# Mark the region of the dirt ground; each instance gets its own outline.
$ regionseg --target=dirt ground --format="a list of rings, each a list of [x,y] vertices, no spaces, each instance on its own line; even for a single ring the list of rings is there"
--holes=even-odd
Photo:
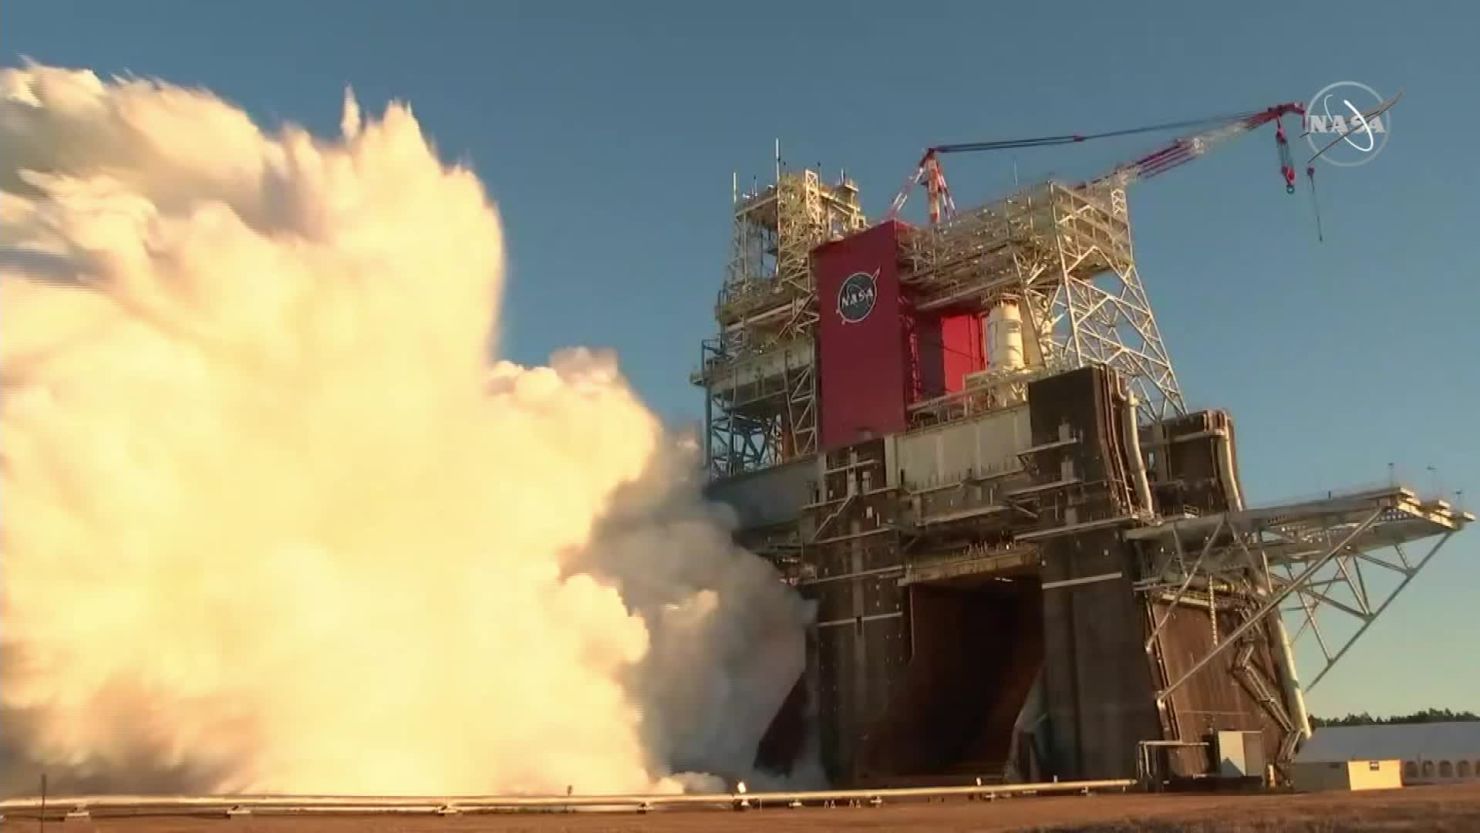
[[[598,813],[502,814],[439,817],[411,816],[308,817],[259,815],[232,819],[156,817],[98,818],[88,821],[48,821],[47,826],[61,833],[376,833],[631,833],[638,831],[689,831],[791,833],[818,831],[929,831],[985,833],[1028,830],[1037,833],[1180,833],[1255,833],[1261,831],[1298,831],[1302,833],[1425,831],[1456,833],[1480,831],[1480,782],[1458,785],[1415,787],[1398,791],[1301,795],[1113,795],[1017,798],[984,803],[956,799],[940,802],[885,805],[881,807],[769,808],[742,813],[719,810],[655,812],[647,815]],[[4,830],[34,830],[38,821],[11,817],[0,826]]]

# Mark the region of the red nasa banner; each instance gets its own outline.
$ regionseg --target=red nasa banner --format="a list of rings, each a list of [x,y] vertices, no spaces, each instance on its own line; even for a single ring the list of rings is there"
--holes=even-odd
[[[907,425],[906,393],[910,383],[907,338],[898,282],[898,253],[899,223],[886,222],[845,238],[816,248],[812,255],[812,266],[817,285],[820,320],[818,336],[821,449],[828,450],[875,437],[903,431]]]

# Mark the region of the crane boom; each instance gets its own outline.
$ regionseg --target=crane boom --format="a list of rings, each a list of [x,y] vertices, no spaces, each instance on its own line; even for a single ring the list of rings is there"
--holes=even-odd
[[[1176,139],[1165,147],[1131,162],[1118,166],[1108,173],[1089,181],[1096,184],[1112,182],[1122,186],[1163,173],[1203,155],[1215,146],[1289,114],[1304,115],[1305,106],[1298,103],[1284,103],[1250,114],[1200,133]],[[1282,163],[1287,188],[1294,185],[1293,167]],[[1277,134],[1277,140],[1282,148],[1287,147],[1282,125]]]
[[[914,172],[894,199],[888,215],[891,219],[897,216],[915,185],[925,185],[928,194],[930,221],[935,223],[955,209],[938,157],[946,154],[1040,147],[1080,143],[1092,140],[1195,127],[1207,127],[1200,132],[1179,138],[1154,152],[1119,166],[1085,184],[1117,183],[1122,186],[1163,173],[1203,155],[1216,145],[1288,115],[1304,115],[1304,104],[1289,102],[1250,112],[1174,122],[1089,134],[1068,134],[1020,139],[935,145],[925,150]],[[1281,171],[1287,190],[1293,191],[1294,171],[1283,126],[1279,125],[1276,138],[1280,149]]]

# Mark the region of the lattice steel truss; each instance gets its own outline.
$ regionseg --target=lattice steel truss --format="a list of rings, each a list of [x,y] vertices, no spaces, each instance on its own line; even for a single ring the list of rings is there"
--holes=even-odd
[[[901,280],[913,290],[916,309],[982,308],[1005,296],[1022,300],[1028,366],[1046,365],[1065,370],[1097,363],[1113,367],[1129,379],[1138,399],[1143,423],[1185,413],[1185,405],[1169,357],[1135,265],[1124,187],[1110,181],[1073,186],[1051,181],[1016,193],[1003,200],[958,214],[949,221],[914,231],[909,237],[907,260],[911,270]]]
[[[1281,616],[1298,625],[1294,642],[1309,634],[1314,639],[1324,660],[1309,687],[1313,687],[1340,660],[1452,535],[1476,518],[1441,500],[1423,501],[1410,488],[1391,487],[1279,506],[1176,519],[1126,532],[1124,537],[1137,543],[1142,565],[1137,589],[1171,605],[1147,640],[1148,652],[1178,604],[1193,604],[1234,614],[1239,624],[1225,634],[1214,634],[1213,648],[1157,693],[1161,703],[1190,679],[1231,649],[1251,650],[1244,636],[1261,623]],[[1347,617],[1351,625],[1335,641],[1321,626],[1321,615]],[[1410,552],[1408,546],[1424,540],[1421,550]],[[1376,580],[1375,571],[1392,576],[1388,581]],[[1291,728],[1288,714],[1274,715]],[[1235,673],[1248,662],[1234,661]],[[1292,741],[1283,754],[1293,753]]]
[[[816,171],[778,172],[777,182],[757,192],[736,196],[734,229],[729,269],[714,312],[720,333],[702,344],[701,367],[691,381],[706,388],[706,457],[711,477],[725,477],[817,452],[817,418],[814,335],[818,314],[808,254],[816,246],[866,227],[856,186],[846,180],[834,185],[824,184]]]

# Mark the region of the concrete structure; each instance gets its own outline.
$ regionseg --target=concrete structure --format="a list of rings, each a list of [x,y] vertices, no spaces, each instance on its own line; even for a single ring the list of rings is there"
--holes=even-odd
[[[1398,760],[1352,760],[1336,762],[1308,762],[1296,761],[1291,768],[1291,785],[1297,792],[1311,792],[1335,790],[1355,791],[1381,789],[1397,789],[1404,786]]]
[[[1324,727],[1316,730],[1312,739],[1298,752],[1297,762],[1326,763],[1368,758],[1394,759],[1402,762],[1403,782],[1408,785],[1480,780],[1480,721],[1435,723]]]
[[[1270,763],[1286,766],[1309,729],[1291,644],[1302,637],[1318,639],[1328,666],[1336,661],[1469,515],[1396,484],[1266,508],[1244,506],[1232,420],[1225,411],[1188,411],[1134,260],[1123,172],[1082,184],[1043,183],[924,228],[889,220],[867,227],[852,182],[825,185],[814,171],[780,172],[774,185],[735,198],[736,250],[695,382],[706,389],[710,494],[737,509],[740,542],[770,560],[818,609],[806,670],[760,748],[759,764],[785,772],[809,733],[816,733],[827,772],[839,786],[950,780],[1134,777],[1148,766],[1168,776],[1216,771],[1213,737],[1219,731],[1257,732]],[[1339,615],[1352,620],[1344,633],[1331,628]]]

